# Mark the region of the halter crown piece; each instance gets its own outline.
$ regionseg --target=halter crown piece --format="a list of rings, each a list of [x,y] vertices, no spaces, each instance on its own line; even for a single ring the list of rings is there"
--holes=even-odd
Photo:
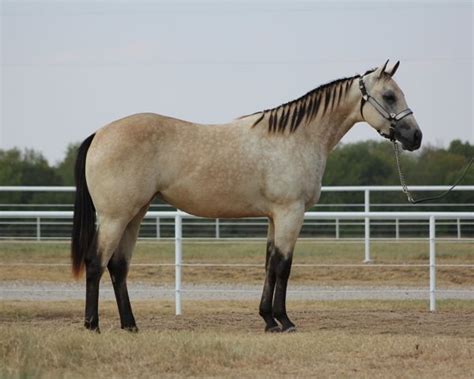
[[[363,118],[363,107],[367,102],[371,104],[378,113],[384,118],[390,122],[390,133],[391,134],[387,135],[382,132],[379,132],[380,135],[393,141],[395,140],[394,134],[397,122],[408,116],[414,113],[408,108],[396,114],[391,112],[387,111],[383,105],[368,93],[363,80],[363,76],[359,76],[359,88],[362,94],[360,111]]]

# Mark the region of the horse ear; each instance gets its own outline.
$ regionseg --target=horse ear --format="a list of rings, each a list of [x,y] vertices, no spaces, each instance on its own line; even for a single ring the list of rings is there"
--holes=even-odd
[[[387,60],[383,66],[380,70],[378,78],[379,77],[380,79],[385,72],[386,67],[387,69],[388,61],[391,59],[387,59]]]
[[[397,62],[392,69],[389,74],[391,76],[389,77],[393,77],[397,70],[400,64],[400,61],[397,61]]]
[[[377,78],[381,78],[385,72],[385,70],[389,61],[388,59],[383,66],[378,68],[376,71],[376,76]]]

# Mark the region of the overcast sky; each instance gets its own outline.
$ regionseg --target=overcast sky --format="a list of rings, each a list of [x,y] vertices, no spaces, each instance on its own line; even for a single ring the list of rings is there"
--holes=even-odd
[[[473,111],[473,3],[469,1],[392,2],[248,1],[153,1],[1,1],[1,100],[0,148],[27,147],[41,150],[52,164],[62,159],[68,143],[81,141],[94,131],[112,120],[138,112],[155,112],[201,123],[219,123],[291,100],[327,81],[355,74],[380,65],[388,58],[402,61],[396,79],[402,88],[424,134],[424,142],[444,146],[455,138],[474,142]],[[369,126],[360,123],[341,142],[381,138]]]

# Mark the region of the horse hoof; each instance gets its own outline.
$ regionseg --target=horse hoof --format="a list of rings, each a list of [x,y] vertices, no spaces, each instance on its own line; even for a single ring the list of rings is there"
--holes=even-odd
[[[265,330],[266,333],[277,333],[281,332],[281,330],[279,326],[275,326],[271,327],[266,327]]]
[[[122,329],[131,333],[138,333],[139,330],[138,330],[137,326],[132,326],[128,327],[122,327]]]
[[[99,327],[91,328],[86,326],[86,329],[91,332],[93,332],[98,334],[102,333],[101,332]]]
[[[295,326],[291,326],[287,328],[282,330],[283,333],[292,333],[296,332],[296,328]]]
[[[84,322],[84,327],[88,330],[92,332],[96,332],[96,333],[100,334],[100,330],[99,326],[94,326],[87,322],[85,324]]]

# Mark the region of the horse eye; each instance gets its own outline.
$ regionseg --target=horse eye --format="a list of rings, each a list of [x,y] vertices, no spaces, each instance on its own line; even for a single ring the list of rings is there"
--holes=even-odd
[[[385,93],[384,95],[383,93],[383,98],[386,102],[390,103],[394,103],[396,102],[396,98],[394,94],[392,93]]]

